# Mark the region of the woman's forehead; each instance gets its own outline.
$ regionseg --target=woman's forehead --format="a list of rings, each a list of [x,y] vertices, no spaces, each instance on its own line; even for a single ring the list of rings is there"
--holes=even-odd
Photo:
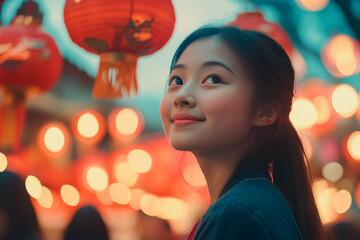
[[[179,58],[175,65],[182,65],[186,67],[192,68],[196,68],[201,67],[204,63],[211,62],[218,62],[223,64],[229,67],[233,71],[241,70],[242,62],[241,64],[240,58],[220,37],[216,36],[205,38],[197,40],[190,44],[186,48]]]
[[[205,62],[209,61],[216,60],[222,61],[226,63],[230,63],[235,61],[239,61],[238,57],[234,54],[230,47],[222,40],[217,36],[214,36],[206,38],[200,39],[193,42],[186,47],[184,51],[180,56],[176,64],[186,64],[186,62],[193,62],[195,63],[200,61]]]

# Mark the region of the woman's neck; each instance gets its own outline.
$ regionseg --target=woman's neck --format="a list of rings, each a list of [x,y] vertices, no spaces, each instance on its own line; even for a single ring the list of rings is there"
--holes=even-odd
[[[197,160],[207,182],[212,204],[216,202],[223,188],[229,179],[232,174],[237,163],[240,159],[241,156],[238,150],[237,152],[221,151],[223,153],[218,155],[219,151],[216,151],[216,153],[212,152],[193,152],[193,153]]]

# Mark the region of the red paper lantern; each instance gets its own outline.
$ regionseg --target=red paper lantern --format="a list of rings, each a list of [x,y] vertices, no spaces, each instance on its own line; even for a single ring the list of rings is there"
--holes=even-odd
[[[15,150],[19,147],[22,129],[25,119],[25,108],[24,104],[26,97],[32,94],[50,90],[58,80],[61,73],[62,65],[62,58],[53,38],[42,30],[41,24],[42,14],[38,12],[34,15],[32,10],[27,12],[31,15],[18,15],[9,26],[3,28],[0,34],[0,90],[3,94],[3,100],[0,105],[0,148],[7,149],[11,147]],[[24,4],[20,10],[25,8],[30,10],[37,9],[37,5],[31,1]]]
[[[266,33],[268,35],[278,42],[286,51],[290,57],[293,51],[293,47],[290,39],[284,29],[278,24],[266,21],[263,16],[261,12],[247,12],[238,14],[236,20],[226,25],[230,26],[234,26],[238,27],[242,29],[255,30]]]
[[[163,47],[170,37],[173,31],[175,20],[174,10],[170,0],[87,0],[67,0],[65,4],[64,13],[64,20],[70,36],[75,43],[86,50],[100,55],[100,64],[98,73],[94,84],[93,95],[96,98],[110,98],[121,97],[124,95],[129,96],[134,89],[136,94],[138,90],[136,79],[136,64],[138,57],[151,54]]]

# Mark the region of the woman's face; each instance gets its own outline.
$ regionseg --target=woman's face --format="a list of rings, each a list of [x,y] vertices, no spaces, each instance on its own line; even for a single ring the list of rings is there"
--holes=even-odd
[[[217,37],[212,37],[198,40],[189,45],[182,54],[170,73],[168,88],[160,104],[160,114],[165,133],[173,147],[178,150],[195,152],[210,151],[227,151],[234,148],[239,149],[245,145],[250,128],[253,124],[251,107],[253,90],[252,85],[245,73],[240,61],[230,48]],[[189,116],[180,114],[186,114],[194,116],[196,120],[189,120]]]

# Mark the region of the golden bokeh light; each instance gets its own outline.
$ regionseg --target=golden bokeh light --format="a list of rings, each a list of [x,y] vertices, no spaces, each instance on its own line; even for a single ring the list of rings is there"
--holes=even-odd
[[[353,43],[350,37],[344,34],[338,34],[331,39],[330,52],[330,57],[335,61],[340,54],[345,53],[350,53],[354,51],[355,50],[354,47]]]
[[[86,180],[90,188],[96,191],[104,191],[108,185],[108,180],[109,182],[108,176],[106,172],[102,167],[96,166],[91,166],[93,167],[89,167],[86,172]]]
[[[142,211],[146,214],[150,216],[159,216],[161,213],[161,203],[159,198],[154,195],[150,194],[146,194],[141,198],[140,203],[140,207]]]
[[[53,203],[53,196],[51,192],[47,187],[43,186],[42,185],[41,192],[41,193],[38,199],[37,200],[39,204],[40,205],[45,208],[51,208],[51,207]]]
[[[56,126],[52,126],[47,129],[44,136],[44,142],[46,147],[50,152],[54,152],[55,153],[59,152],[64,148],[65,144],[65,136],[63,132],[60,128]]]
[[[186,167],[183,174],[185,181],[191,185],[197,187],[206,186],[206,184],[207,184],[204,176],[196,160],[194,161],[193,161],[187,166]]]
[[[128,187],[123,184],[119,183],[114,183],[110,185],[109,189],[109,193],[111,198],[114,202],[119,204],[124,205],[129,203],[131,199],[131,193]]]
[[[331,107],[330,103],[326,97],[322,96],[317,96],[313,99],[313,103],[317,111],[317,115],[316,124],[323,124],[329,121],[329,120],[331,116]]]
[[[332,93],[331,98],[332,105],[334,109],[340,116],[344,118],[348,118],[354,115],[356,112],[358,108],[359,102],[358,95],[355,89],[351,86],[347,84],[341,84],[336,87]]]
[[[337,191],[336,190],[333,186],[328,180],[321,178],[317,179],[315,179],[313,183],[313,190],[318,210],[323,223],[325,224],[328,223],[335,221],[338,216],[338,214],[335,210],[333,206],[332,200],[334,197]]]
[[[342,214],[348,211],[350,207],[352,202],[352,198],[350,193],[346,190],[343,189],[343,190],[338,191],[335,195],[333,199],[333,204],[334,208],[337,213]]]
[[[25,182],[25,186],[27,191],[31,197],[36,198],[36,199],[40,197],[42,189],[42,186],[40,181],[39,180],[39,179],[32,175],[30,175],[26,178]]]
[[[330,223],[335,221],[338,216],[338,214],[334,209],[332,201],[335,196],[337,192],[335,188],[331,187],[317,194],[317,204],[319,211],[321,217],[324,224]]]
[[[140,149],[136,149],[129,152],[127,158],[129,165],[135,172],[142,173],[148,172],[150,170],[152,163],[152,159],[150,155],[145,151]]]
[[[164,219],[181,219],[185,217],[188,211],[188,207],[186,203],[183,201],[179,199],[175,198],[161,198],[161,212],[159,216],[160,217]]]
[[[341,74],[342,74],[345,76],[349,76],[355,73],[357,66],[357,62],[355,57],[353,53],[349,52],[343,52],[339,54],[338,54],[335,61],[337,67]]]
[[[306,129],[310,128],[316,123],[318,116],[316,109],[312,102],[307,99],[303,98],[296,98],[292,106],[292,109],[290,113],[290,119],[296,129]]]
[[[140,202],[142,198],[145,194],[145,192],[141,189],[131,189],[131,199],[129,203],[130,206],[135,210],[140,210]]]
[[[319,11],[323,9],[328,5],[329,1],[330,0],[296,0],[296,3],[302,8],[309,11]]]
[[[70,206],[77,206],[79,203],[80,199],[80,195],[77,189],[71,185],[65,184],[66,185],[62,185],[60,192],[61,197],[64,202],[65,203]]]
[[[330,162],[323,166],[322,171],[322,175],[328,180],[332,182],[336,182],[342,177],[343,173],[343,167],[337,162]]]
[[[94,114],[90,113],[91,112],[86,112],[80,116],[77,122],[77,129],[80,135],[85,138],[91,138],[97,135],[99,131],[100,126],[99,121]]]
[[[2,172],[6,170],[8,162],[6,155],[4,155],[4,154],[0,152],[0,172]]]
[[[132,187],[136,182],[138,178],[138,173],[136,172],[130,167],[128,162],[119,162],[114,169],[116,178],[118,182],[122,183],[129,187]]]
[[[333,62],[335,62],[336,66],[339,71],[339,72],[345,76],[349,76],[355,73],[356,72],[358,63],[355,56],[354,55],[355,47],[353,42],[349,36],[343,34],[339,34],[334,37],[331,41],[330,46],[330,55],[332,59]]]
[[[354,131],[349,137],[347,141],[347,149],[350,155],[354,160],[359,161],[360,161],[360,131]]]
[[[331,38],[325,46],[321,53],[321,57],[325,65],[329,71],[336,77],[340,78],[358,73],[360,69],[360,58],[359,51],[360,45],[358,41],[345,34],[338,34]]]
[[[133,110],[129,108],[124,108],[118,112],[115,118],[115,127],[118,132],[124,135],[131,135],[135,133],[138,127],[139,123],[139,118],[136,112]]]

